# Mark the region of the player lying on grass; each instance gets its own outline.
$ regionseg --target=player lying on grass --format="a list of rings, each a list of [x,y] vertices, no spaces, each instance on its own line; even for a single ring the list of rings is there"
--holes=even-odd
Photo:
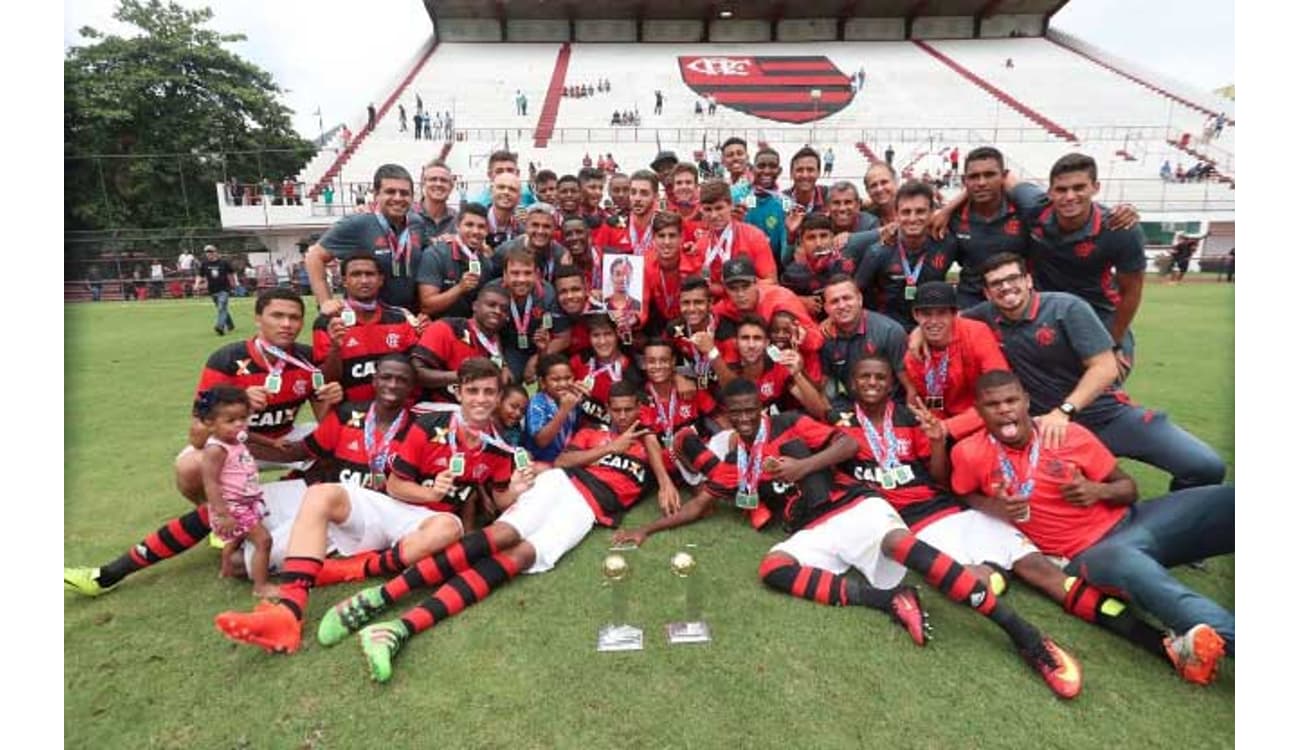
[[[331,563],[346,570],[332,573],[330,582],[346,579],[351,568],[377,564],[380,570],[394,572],[442,548],[462,536],[462,522],[454,511],[467,500],[476,483],[491,483],[496,504],[507,507],[518,493],[531,484],[532,472],[528,466],[512,470],[514,452],[494,435],[493,418],[500,396],[501,369],[485,358],[470,358],[458,368],[460,411],[429,413],[415,420],[394,456],[386,488],[392,497],[352,484],[319,484],[308,489],[291,532],[275,603],[263,602],[251,613],[227,611],[216,616],[216,625],[227,637],[277,653],[292,653],[298,649],[309,592],[320,580],[330,537],[347,539],[345,551],[384,550]]]
[[[611,428],[587,427],[576,432],[555,462],[555,468],[542,472],[496,522],[429,558],[425,558],[385,584],[366,589],[330,608],[317,631],[322,645],[332,645],[360,629],[360,642],[374,680],[384,682],[390,680],[394,656],[413,635],[428,629],[476,603],[521,572],[542,573],[554,567],[562,556],[579,544],[596,525],[615,527],[624,512],[636,503],[648,487],[657,485],[660,507],[666,515],[679,509],[678,497],[661,460],[662,451],[652,430],[637,422],[641,407],[637,385],[622,380],[610,388],[608,404]],[[431,594],[396,618],[362,628],[379,614],[417,588],[434,588]]]
[[[976,385],[977,406],[986,429],[959,442],[952,452],[952,487],[973,508],[1013,523],[1046,554],[1071,558],[1064,572],[1130,600],[1177,633],[1163,644],[1184,678],[1204,684],[1211,680],[1221,653],[1233,654],[1236,617],[1225,608],[1181,583],[1167,568],[1234,551],[1235,491],[1231,485],[1213,485],[1184,489],[1138,504],[1136,482],[1118,467],[1115,457],[1087,428],[1070,422],[1060,446],[1050,446],[1029,414],[1029,398],[1017,377],[1008,371],[994,371],[981,376]]]
[[[734,499],[738,507],[747,508],[756,527],[774,516],[794,535],[773,547],[760,564],[760,576],[767,585],[793,595],[832,605],[863,605],[892,613],[920,646],[926,642],[926,628],[915,591],[899,587],[909,567],[955,602],[964,603],[1002,627],[1027,662],[1060,698],[1074,698],[1082,687],[1078,661],[1016,613],[964,567],[911,532],[895,510],[877,494],[835,468],[857,455],[858,445],[848,433],[792,411],[769,418],[763,413],[757,389],[750,381],[736,380],[723,391],[724,406],[735,430],[720,432],[706,443],[695,434],[684,430],[676,437],[681,461],[704,477],[699,489],[681,511],[634,531],[617,534],[616,541],[642,542],[651,533],[689,523],[712,513],[718,501]],[[846,575],[851,566],[867,577],[867,585]],[[943,441],[933,420],[926,439]],[[892,482],[904,480],[895,467]]]

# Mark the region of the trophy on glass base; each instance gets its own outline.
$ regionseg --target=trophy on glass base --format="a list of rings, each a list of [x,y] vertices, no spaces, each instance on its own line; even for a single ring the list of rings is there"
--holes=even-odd
[[[682,582],[685,592],[685,616],[683,621],[675,622],[667,624],[668,640],[670,644],[705,643],[712,641],[709,625],[702,619],[702,583],[693,545],[687,545],[687,549],[674,554],[670,561],[671,570]]]
[[[601,652],[612,651],[631,651],[643,649],[643,632],[641,628],[628,624],[627,607],[627,585],[631,570],[627,559],[620,549],[611,549],[602,562],[603,585],[610,590],[611,610],[607,621],[598,630],[597,650]]]

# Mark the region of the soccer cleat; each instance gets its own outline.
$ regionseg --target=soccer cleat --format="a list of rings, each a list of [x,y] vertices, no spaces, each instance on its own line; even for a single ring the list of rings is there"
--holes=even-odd
[[[319,643],[324,646],[332,646],[363,627],[387,606],[382,596],[382,586],[374,586],[365,589],[331,607],[322,618],[317,634]]]
[[[1075,658],[1045,635],[1042,639],[1020,652],[1032,668],[1039,673],[1052,691],[1060,698],[1071,699],[1077,696],[1082,686],[1082,668]]]
[[[409,637],[408,629],[399,619],[377,623],[360,630],[359,636],[361,647],[367,659],[372,679],[377,682],[383,683],[388,681],[392,674],[392,659]]]
[[[100,568],[79,567],[69,568],[65,567],[64,574],[65,591],[73,591],[84,596],[97,597],[112,590],[117,585],[105,587],[98,582]]]
[[[890,600],[890,615],[892,620],[902,626],[918,646],[924,646],[930,638],[931,628],[927,614],[921,604],[918,589],[913,586],[904,586],[899,588]]]
[[[322,587],[344,582],[362,581],[367,577],[365,567],[368,560],[378,557],[379,551],[366,551],[353,556],[337,558],[328,558],[324,560],[314,582],[314,587]]]
[[[1225,642],[1212,627],[1206,624],[1197,624],[1181,635],[1167,637],[1164,641],[1165,651],[1176,670],[1183,679],[1198,685],[1208,685],[1214,680],[1219,662],[1225,653]]]
[[[257,646],[271,653],[295,653],[301,645],[301,625],[288,607],[282,604],[263,601],[257,604],[253,612],[239,612],[229,611],[218,614],[214,621],[216,626],[224,635],[232,640]]]

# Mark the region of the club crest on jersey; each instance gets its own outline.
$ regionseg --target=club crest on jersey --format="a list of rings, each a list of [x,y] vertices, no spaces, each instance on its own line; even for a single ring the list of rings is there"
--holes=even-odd
[[[1021,224],[1019,220],[1015,218],[1009,218],[1004,225],[1004,232],[1008,235],[1017,235],[1021,230]]]
[[[772,398],[775,394],[774,385],[770,382],[762,382],[759,389],[761,395],[766,398]]]
[[[388,333],[385,338],[385,343],[389,349],[397,349],[400,344],[400,337],[395,333]]]
[[[1035,332],[1034,336],[1037,343],[1042,347],[1047,347],[1052,345],[1056,339],[1056,333],[1055,329],[1047,325],[1041,325]]]
[[[806,123],[823,119],[840,111],[852,101],[854,95],[849,78],[824,56],[742,56],[679,56],[678,61],[682,81],[698,95],[714,97],[720,105],[756,117],[784,123]],[[815,89],[822,91],[820,99],[814,100],[810,94]]]
[[[1074,248],[1074,254],[1079,258],[1084,259],[1089,257],[1096,248],[1096,243],[1090,240],[1086,240],[1076,244]]]
[[[294,383],[293,388],[294,394],[298,396],[303,396],[307,393],[308,383],[304,380],[299,380]]]

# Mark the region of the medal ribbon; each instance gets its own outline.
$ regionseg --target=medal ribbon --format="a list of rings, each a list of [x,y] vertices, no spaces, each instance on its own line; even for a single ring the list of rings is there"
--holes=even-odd
[[[860,406],[855,405],[856,414],[872,452],[878,463],[887,471],[891,470],[901,465],[897,457],[899,445],[893,430],[894,407],[892,401],[886,405],[883,421],[883,440],[866,414],[862,411]]]
[[[319,368],[308,362],[298,359],[276,346],[264,341],[260,337],[255,340],[255,346],[266,360],[269,368],[273,374],[278,375],[282,373],[286,362],[309,372],[318,372]],[[279,361],[271,366],[270,356],[276,357]]]
[[[1028,497],[1032,495],[1036,482],[1034,475],[1040,456],[1040,444],[1038,431],[1034,428],[1032,443],[1029,453],[1029,464],[1026,478],[1021,482],[1001,442],[990,434],[988,438],[997,451],[1001,472],[1006,483],[1014,491],[1014,495]]]
[[[529,323],[533,306],[533,295],[529,294],[526,300],[524,311],[521,317],[519,313],[517,305],[512,295],[510,305],[511,317],[515,324],[516,330],[519,335],[527,335]]]
[[[409,217],[400,237],[393,230],[390,223],[377,207],[373,214],[388,238],[389,244],[393,252],[393,269],[395,277],[405,275],[402,271],[405,265],[405,261],[410,251],[411,242]]]
[[[740,482],[739,492],[756,494],[762,469],[762,451],[768,436],[769,419],[765,414],[761,419],[760,427],[753,444],[753,461],[751,466],[749,453],[746,449],[743,440],[737,439],[737,465]]]
[[[457,450],[457,437],[459,430],[463,427],[470,432],[476,435],[484,444],[493,446],[512,455],[515,449],[504,441],[496,434],[495,426],[490,426],[488,431],[482,431],[475,429],[464,423],[463,417],[460,408],[453,412],[448,434],[448,444],[454,454]]]
[[[665,414],[663,404],[652,384],[647,386],[652,397],[658,418],[664,425],[663,437],[665,441],[665,446],[671,446],[671,439],[674,429],[674,420],[677,413],[678,394],[676,388],[672,387],[667,413]]]
[[[648,221],[645,227],[645,235],[640,235],[637,230],[635,217],[629,217],[628,224],[628,231],[632,252],[636,257],[644,256],[650,247],[653,240],[653,233],[651,229],[652,222]]]
[[[609,373],[610,377],[613,382],[620,382],[622,379],[622,367],[621,362],[617,359],[598,368],[596,366],[597,360],[593,356],[588,363],[589,376],[594,380],[604,373]]]
[[[676,312],[674,308],[675,296],[669,293],[667,279],[661,266],[657,268],[663,294],[665,310],[664,311],[665,317],[670,319],[676,316]],[[680,288],[680,279],[679,281],[679,290]]]
[[[932,357],[927,359],[925,366],[925,385],[928,398],[938,398],[942,396],[944,386],[948,374],[951,346],[944,349],[942,357],[937,368],[932,367]]]
[[[472,319],[469,323],[469,327],[477,339],[480,345],[488,352],[491,357],[501,357],[500,346],[493,344],[480,330]]]
[[[918,260],[917,264],[914,269],[910,264],[900,236],[898,247],[900,260],[906,279],[906,286],[915,286],[919,277],[920,273],[924,266],[924,262],[929,250],[923,252]]]
[[[386,431],[381,442],[377,446],[375,442],[376,424],[376,407],[372,401],[365,417],[363,433],[366,453],[373,473],[383,473],[388,464],[391,443],[406,420],[406,410],[402,409]]]
[[[720,258],[724,263],[732,258],[732,251],[734,222],[729,222],[727,228],[717,236],[716,240],[712,240],[706,255],[704,267],[711,270],[714,261]]]

